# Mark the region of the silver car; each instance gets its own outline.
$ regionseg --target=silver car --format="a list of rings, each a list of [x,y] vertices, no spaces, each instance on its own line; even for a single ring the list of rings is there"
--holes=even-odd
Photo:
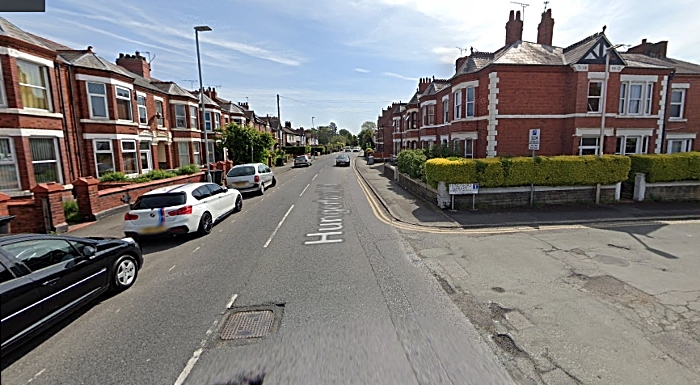
[[[276,186],[276,180],[272,171],[267,165],[260,163],[250,163],[248,164],[236,165],[226,174],[226,184],[229,188],[233,188],[242,193],[247,192],[258,192],[261,196],[266,188]]]
[[[305,155],[302,155],[295,157],[294,163],[294,167],[299,167],[304,166],[308,167],[311,166],[312,162],[311,158],[309,156]]]

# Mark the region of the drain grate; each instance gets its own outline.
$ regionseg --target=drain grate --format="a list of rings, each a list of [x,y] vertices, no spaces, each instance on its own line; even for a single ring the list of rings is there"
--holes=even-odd
[[[220,338],[224,340],[255,338],[262,337],[267,335],[273,323],[274,317],[274,311],[266,310],[264,311],[249,311],[234,313],[229,318],[221,331]]]

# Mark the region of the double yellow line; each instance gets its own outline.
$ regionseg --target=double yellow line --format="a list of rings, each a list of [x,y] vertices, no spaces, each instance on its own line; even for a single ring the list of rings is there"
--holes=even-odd
[[[372,210],[376,218],[381,222],[398,229],[410,231],[439,234],[470,234],[474,235],[483,234],[500,234],[545,231],[566,230],[596,229],[638,226],[666,225],[679,224],[699,224],[700,220],[656,220],[636,221],[606,222],[586,224],[546,225],[534,227],[532,226],[515,226],[473,229],[455,228],[444,228],[428,227],[397,221],[387,214],[386,210],[378,201],[373,192],[367,183],[360,175],[358,170],[354,167],[358,183],[363,191]]]

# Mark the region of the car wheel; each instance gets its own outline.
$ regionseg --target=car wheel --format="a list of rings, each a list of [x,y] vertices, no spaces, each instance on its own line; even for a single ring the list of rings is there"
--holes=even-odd
[[[270,188],[271,187],[275,187],[276,185],[276,178],[273,177],[272,180]]]
[[[262,181],[260,185],[259,192],[258,190],[259,195],[263,195],[265,190],[265,187],[263,182]]]
[[[126,254],[117,259],[113,267],[110,285],[111,289],[115,291],[122,291],[132,286],[136,279],[138,272],[136,259],[132,255]]]
[[[242,210],[243,204],[241,195],[238,195],[238,197],[236,199],[234,210],[235,212],[239,212]]]
[[[213,222],[211,214],[209,212],[205,212],[202,216],[200,220],[199,228],[198,229],[198,233],[201,235],[206,235],[210,233],[212,229],[213,225]]]

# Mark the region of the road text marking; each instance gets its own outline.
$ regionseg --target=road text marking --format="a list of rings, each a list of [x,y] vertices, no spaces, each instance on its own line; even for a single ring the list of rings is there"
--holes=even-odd
[[[273,238],[291,211],[293,209],[294,205],[292,205],[279,223],[269,238],[266,242],[263,247],[267,248]]]

